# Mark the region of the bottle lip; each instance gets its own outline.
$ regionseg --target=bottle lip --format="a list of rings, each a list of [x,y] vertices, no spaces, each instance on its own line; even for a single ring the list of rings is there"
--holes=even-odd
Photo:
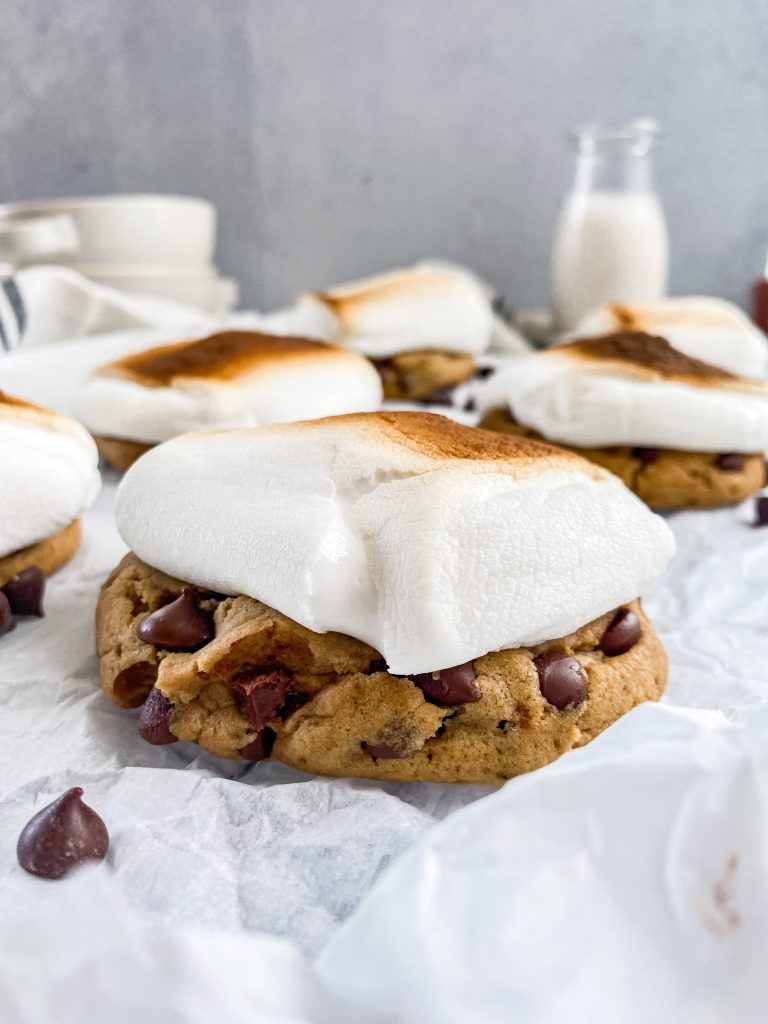
[[[652,147],[662,132],[661,125],[656,119],[649,117],[640,117],[621,125],[612,125],[597,121],[585,122],[571,129],[570,136],[576,143],[579,151],[583,153],[593,153],[602,143],[625,142],[632,153],[638,155],[645,155]]]

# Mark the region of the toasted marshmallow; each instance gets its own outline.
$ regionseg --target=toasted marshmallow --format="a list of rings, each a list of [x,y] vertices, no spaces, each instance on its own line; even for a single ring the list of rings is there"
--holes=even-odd
[[[410,268],[396,270],[300,297],[297,309],[304,322],[314,324],[313,333],[329,338],[373,358],[386,358],[408,351],[434,349],[477,355],[488,349],[495,327],[495,320],[490,292],[473,274],[449,264],[420,264]]]
[[[93,440],[82,426],[69,418],[4,394],[0,392],[0,558],[53,535],[78,518],[93,501],[99,492],[98,454]]]
[[[117,521],[122,537],[142,560],[174,576],[219,593],[246,594],[256,598],[316,632],[338,631],[368,642],[384,656],[392,672],[404,674],[454,666],[494,650],[535,643],[561,636],[634,597],[666,565],[675,545],[668,527],[609,473],[572,454],[537,443],[468,428],[431,413],[388,413],[350,416],[249,430],[188,435],[153,449],[128,471],[117,497]]]
[[[716,367],[747,377],[764,378],[768,376],[768,342],[765,336],[737,306],[724,300],[707,297],[677,297],[642,305],[604,305],[588,313],[569,335],[567,340],[625,331],[638,331],[661,336],[682,353],[702,360]]]
[[[185,432],[209,428],[246,427],[380,408],[382,397],[381,380],[369,361],[358,354],[322,341],[241,331],[229,331],[201,339],[152,348],[100,367],[86,380],[75,397],[76,414],[94,434],[154,445]]]
[[[623,333],[582,340],[521,358],[491,378],[479,391],[477,402],[482,411],[505,404],[519,422],[540,432],[547,439],[583,447],[633,445],[695,451],[757,453],[768,449],[768,384],[737,376],[683,354],[661,338],[639,333]]]

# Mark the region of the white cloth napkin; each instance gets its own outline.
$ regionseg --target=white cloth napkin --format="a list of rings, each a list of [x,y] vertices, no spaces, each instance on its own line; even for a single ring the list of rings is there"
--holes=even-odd
[[[217,319],[196,308],[168,300],[126,293],[94,282],[72,269],[54,265],[40,265],[19,270],[12,276],[2,281],[0,288],[0,344],[7,352],[23,345],[25,349],[54,343],[62,340],[114,331],[141,328],[171,328],[205,331],[216,326]]]

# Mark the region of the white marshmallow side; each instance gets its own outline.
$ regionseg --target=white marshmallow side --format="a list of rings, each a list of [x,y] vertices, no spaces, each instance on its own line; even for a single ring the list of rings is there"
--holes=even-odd
[[[519,422],[540,432],[545,438],[582,447],[632,445],[695,451],[755,453],[768,450],[768,393],[722,387],[699,387],[675,381],[653,381],[630,377],[615,369],[590,367],[555,352],[522,357],[489,379],[478,391],[477,403],[482,412],[497,406],[508,406]]]
[[[0,420],[0,557],[4,556],[51,536],[79,517],[90,505],[98,494],[101,482],[98,470],[98,454],[95,445],[84,429],[71,422],[65,430],[51,429],[31,423],[15,422],[9,417]]]
[[[489,290],[471,273],[450,265],[438,264],[422,264],[407,269],[390,272],[329,289],[324,294],[341,303],[340,318],[321,299],[311,294],[298,299],[298,313],[306,329],[314,336],[328,338],[373,358],[387,358],[407,351],[431,349],[478,355],[486,351],[497,328]]]
[[[579,469],[537,468],[518,478],[489,461],[433,462],[392,442],[368,438],[350,426],[319,430],[301,425],[295,428],[188,436],[155,448],[133,466],[122,482],[117,501],[117,524],[123,538],[142,560],[179,578],[218,592],[251,595],[317,632],[340,631],[372,644],[396,673],[422,672],[457,665],[494,650],[536,643],[564,635],[634,597],[665,567],[675,545],[668,527],[607,472],[596,479]]]
[[[335,357],[303,357],[274,364],[232,381],[186,379],[171,387],[146,387],[131,380],[95,375],[82,385],[75,399],[76,414],[94,434],[152,444],[164,441],[186,432],[214,428],[244,427],[315,418],[345,413],[375,411],[382,405],[382,388],[378,373],[368,361],[348,353]]]
[[[657,303],[628,307],[633,320],[632,330],[640,330],[663,337],[675,348],[687,355],[738,375],[763,379],[768,377],[768,339],[737,306],[724,300],[707,297],[681,297],[665,299]],[[564,340],[602,335],[624,329],[609,305],[589,312]]]

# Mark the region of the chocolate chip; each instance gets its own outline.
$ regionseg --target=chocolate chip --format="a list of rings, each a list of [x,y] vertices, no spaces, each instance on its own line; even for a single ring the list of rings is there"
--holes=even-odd
[[[555,707],[561,710],[569,706],[583,703],[587,694],[587,679],[578,660],[561,652],[549,652],[534,658],[534,664],[538,674],[540,691],[546,700]]]
[[[251,743],[240,749],[239,754],[243,759],[251,761],[259,761],[269,758],[276,736],[275,732],[269,728],[263,728]]]
[[[7,596],[0,590],[0,635],[10,632],[16,625],[11,606]]]
[[[641,627],[639,617],[631,609],[623,608],[617,611],[604,633],[599,644],[600,650],[608,656],[616,656],[625,653],[633,647],[639,639],[641,634]]]
[[[105,824],[96,812],[82,802],[83,789],[75,786],[41,810],[29,821],[22,831],[17,844],[17,860],[25,871],[43,878],[56,879],[63,877],[76,867],[90,861],[102,861],[106,855],[109,844],[109,837]]]
[[[487,379],[489,377],[495,372],[495,368],[491,366],[481,366],[476,369],[474,376],[474,379],[481,380]]]
[[[471,413],[477,411],[477,406],[475,398],[468,398],[465,402],[464,407],[464,411]]]
[[[474,664],[470,662],[458,666],[429,673],[418,674],[411,677],[413,682],[420,687],[427,701],[440,706],[446,706],[477,701],[482,695],[476,680]]]
[[[756,518],[753,526],[763,526],[768,525],[768,497],[764,496],[759,496],[755,502],[755,512]]]
[[[177,742],[177,737],[171,732],[169,723],[173,705],[155,686],[150,692],[140,711],[138,722],[138,732],[143,739],[153,745],[165,745]]]
[[[19,616],[33,616],[40,617],[44,615],[42,603],[46,582],[45,574],[36,565],[24,569],[9,580],[2,589],[10,604],[12,611]]]
[[[292,688],[292,676],[289,670],[282,668],[269,668],[261,671],[257,670],[247,678],[237,680],[233,685],[240,708],[254,729],[259,730],[269,721],[277,716]]]
[[[744,454],[732,452],[730,453],[723,453],[717,456],[715,460],[715,464],[717,468],[726,472],[733,472],[741,470],[744,464]]]
[[[138,625],[137,634],[141,640],[158,647],[174,650],[192,650],[202,646],[214,637],[214,626],[212,617],[199,609],[194,588],[184,588],[180,596],[175,600],[145,617]]]
[[[388,668],[386,660],[382,659],[375,659],[370,664],[368,670],[368,674],[372,674],[380,672],[387,672]]]
[[[644,465],[648,465],[654,463],[658,458],[660,454],[660,450],[657,448],[643,447],[633,447],[630,454]]]
[[[378,759],[399,759],[410,756],[415,751],[399,746],[395,746],[383,744],[371,744],[364,741],[361,745],[362,749],[371,756]]]

